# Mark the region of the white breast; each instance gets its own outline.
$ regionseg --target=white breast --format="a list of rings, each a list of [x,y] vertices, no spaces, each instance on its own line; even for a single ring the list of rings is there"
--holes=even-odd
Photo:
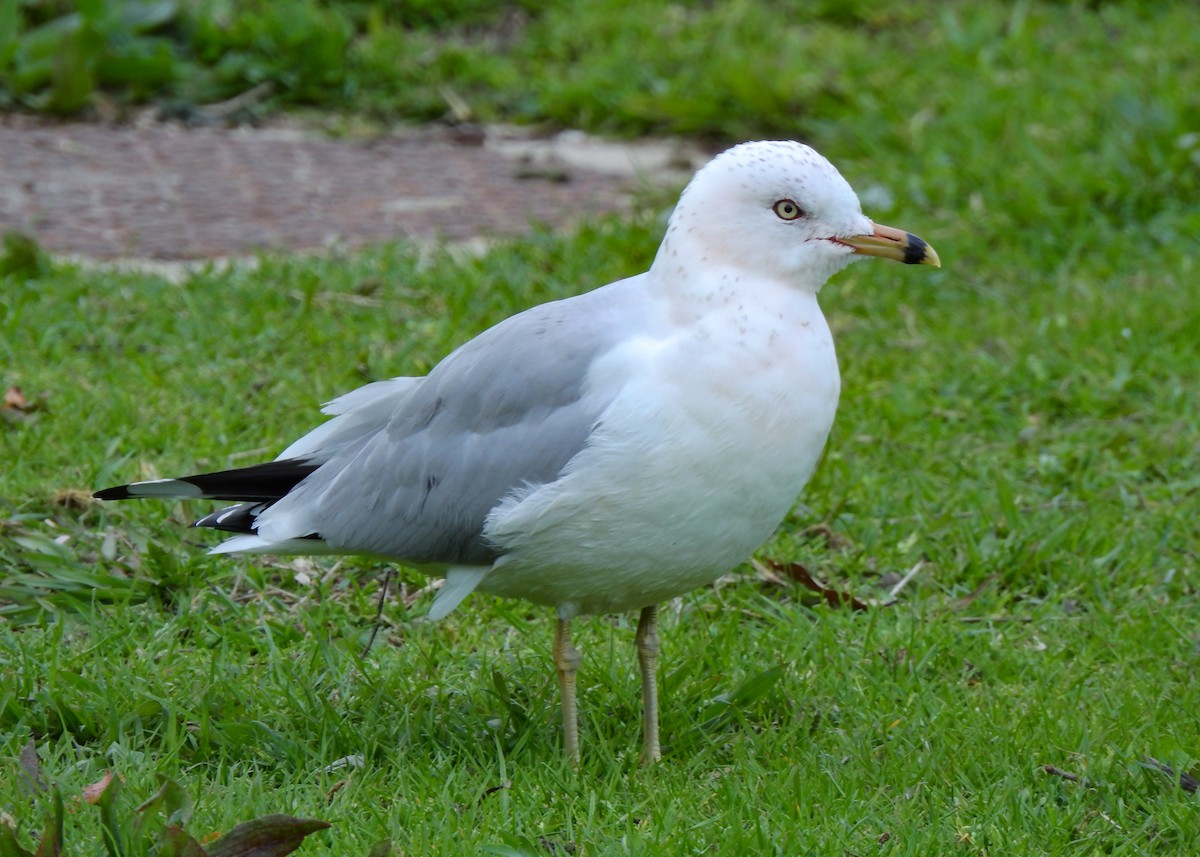
[[[765,294],[727,296],[731,303],[681,323],[677,315],[662,333],[632,340],[594,365],[588,382],[619,390],[587,446],[557,480],[506,500],[489,516],[484,532],[505,553],[479,586],[482,591],[558,606],[560,615],[628,611],[673,597],[710,582],[746,557],[769,536],[788,511],[817,464],[835,414],[840,382],[832,338],[814,295],[783,287]]]

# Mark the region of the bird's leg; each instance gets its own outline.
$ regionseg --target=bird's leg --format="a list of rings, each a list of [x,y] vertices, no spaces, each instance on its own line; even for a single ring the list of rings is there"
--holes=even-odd
[[[562,710],[564,739],[564,749],[571,764],[579,764],[579,743],[576,698],[576,675],[581,659],[579,652],[574,648],[570,638],[570,620],[561,618],[557,620],[553,652],[559,679]]]
[[[644,745],[645,759],[647,763],[658,761],[661,755],[658,726],[658,710],[656,676],[659,641],[657,633],[657,605],[649,605],[641,611],[635,638],[641,675],[644,722]]]

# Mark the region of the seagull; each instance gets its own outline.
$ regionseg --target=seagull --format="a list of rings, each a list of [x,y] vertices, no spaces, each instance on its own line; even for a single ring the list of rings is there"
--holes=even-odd
[[[233,502],[192,525],[233,534],[211,553],[360,554],[385,557],[443,580],[427,616],[441,620],[474,591],[553,607],[556,615],[553,655],[560,687],[565,755],[575,764],[580,756],[575,677],[582,658],[571,642],[570,625],[576,616],[640,611],[635,640],[642,685],[644,759],[659,760],[657,604],[713,582],[771,537],[815,469],[834,419],[841,384],[832,336],[816,297],[829,276],[864,256],[940,267],[938,255],[923,239],[867,219],[853,190],[832,164],[806,144],[762,140],[734,146],[701,168],[683,191],[650,270],[577,296],[533,307],[505,320],[454,350],[423,377],[400,377],[368,384],[323,406],[330,419],[289,445],[274,461],[231,470],[129,484],[96,492],[97,499],[182,498]]]

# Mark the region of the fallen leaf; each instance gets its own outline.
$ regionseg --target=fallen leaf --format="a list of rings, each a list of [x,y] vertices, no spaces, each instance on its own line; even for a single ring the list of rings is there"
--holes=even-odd
[[[48,787],[41,776],[40,763],[38,758],[34,739],[30,738],[20,751],[19,764],[22,785],[31,793],[38,794],[46,792]]]
[[[25,395],[21,387],[13,385],[6,389],[0,402],[0,418],[10,423],[17,424],[29,421],[42,406],[41,399],[30,401]]]
[[[72,511],[82,511],[92,503],[92,495],[90,491],[72,488],[65,488],[56,492],[51,501],[56,505]]]
[[[238,825],[207,848],[207,857],[282,857],[295,851],[307,836],[317,831],[327,829],[331,826],[328,822],[314,819],[300,819],[280,814],[272,814]]]
[[[762,562],[752,561],[753,566],[768,577],[785,577],[820,595],[827,604],[834,607],[848,606],[852,609],[861,611],[870,609],[873,605],[853,595],[836,590],[817,578],[803,564],[796,562],[785,563],[769,559]]]
[[[82,791],[82,799],[87,803],[95,805],[100,803],[106,790],[110,785],[114,778],[114,774],[111,770],[106,773],[102,779],[85,787]]]

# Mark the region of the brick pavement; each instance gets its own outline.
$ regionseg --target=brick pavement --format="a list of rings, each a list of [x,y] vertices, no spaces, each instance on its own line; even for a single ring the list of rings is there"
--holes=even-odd
[[[670,173],[671,182],[685,175],[703,156],[666,147],[647,156],[644,171],[630,167],[630,159],[608,147],[601,157],[572,157],[597,144],[587,137],[564,135],[547,146],[513,132],[487,131],[466,140],[446,129],[419,129],[364,139],[339,139],[285,125],[263,129],[190,128],[157,122],[121,126],[75,123],[57,124],[11,115],[0,120],[0,229],[25,231],[51,252],[97,259],[185,260],[243,255],[266,249],[315,249],[336,242],[351,245],[401,238],[459,240],[521,231],[533,220],[554,224],[625,207],[640,181]]]

